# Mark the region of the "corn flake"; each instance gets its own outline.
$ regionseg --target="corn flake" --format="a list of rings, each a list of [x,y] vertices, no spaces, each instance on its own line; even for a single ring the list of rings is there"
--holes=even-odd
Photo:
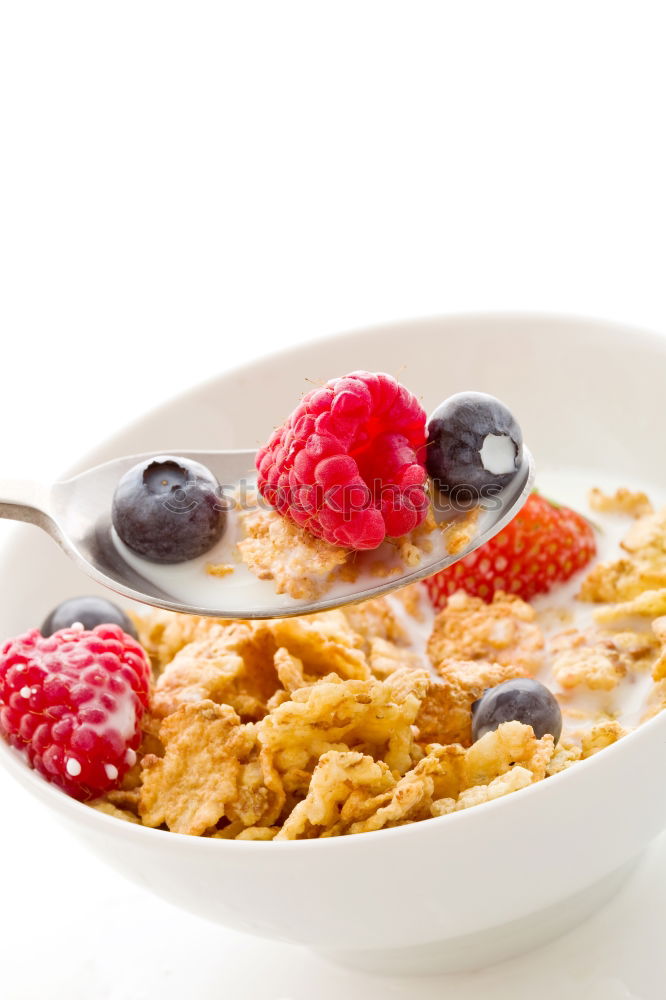
[[[594,615],[596,622],[607,624],[636,616],[654,618],[666,615],[666,587],[659,590],[643,590],[631,599],[623,602],[598,609]],[[666,584],[666,574],[664,580]]]
[[[569,630],[554,639],[552,645],[554,656],[552,667],[554,677],[563,688],[568,689],[582,686],[592,690],[612,690],[627,673],[630,660],[615,644],[612,637],[589,632],[585,633],[575,630]]]
[[[439,816],[469,808],[501,797],[526,787],[534,782],[534,777],[530,770],[519,765],[517,765],[510,770],[493,779],[488,785],[474,786],[461,792],[457,800],[452,798],[439,799],[432,803],[432,816]]]
[[[617,722],[613,720],[609,720],[598,724],[592,728],[589,732],[583,734],[581,742],[582,758],[585,759],[616,742],[626,734],[622,726]]]
[[[588,499],[591,509],[596,512],[603,513],[614,513],[625,514],[635,517],[640,517],[654,513],[654,508],[646,493],[639,491],[632,491],[623,487],[618,488],[614,494],[606,494],[600,488],[596,487],[589,491]]]
[[[211,626],[215,624],[228,625],[224,620],[152,609],[149,611],[131,615],[137,629],[140,643],[149,655],[157,676],[182,648],[192,642],[208,638]]]
[[[259,507],[255,509],[241,511],[240,517],[246,536],[237,545],[241,557],[251,571],[260,579],[274,581],[276,594],[287,594],[296,599],[313,600],[325,591],[335,577],[337,571],[344,566],[348,571],[351,550],[336,546],[316,537],[272,510]]]
[[[425,665],[421,656],[408,649],[399,646],[385,639],[377,638],[371,641],[368,660],[371,672],[376,677],[384,679],[399,669],[423,669]]]
[[[328,751],[321,755],[311,779],[306,798],[295,807],[275,839],[296,839],[316,836],[333,835],[341,830],[344,823],[341,818],[341,808],[353,798],[364,801],[394,786],[396,782],[387,765],[357,751]]]
[[[378,681],[342,680],[336,675],[331,675],[308,687],[295,691],[290,700],[278,705],[258,726],[259,741],[272,753],[276,768],[284,776],[285,786],[290,789],[302,788],[303,776],[311,774],[320,756],[330,750],[356,749],[376,759],[383,759],[391,769],[401,774],[410,769],[414,744],[412,727],[428,682],[427,673],[418,671],[397,671],[384,682]]]
[[[157,681],[152,702],[153,711],[162,718],[177,710],[180,706],[208,700],[232,706],[243,719],[259,719],[265,714],[267,701],[280,685],[273,661],[275,645],[269,633],[252,623],[234,623],[225,626],[213,625],[209,627],[207,637],[184,646],[164,669]]]
[[[120,809],[105,799],[101,799],[88,803],[89,806],[97,811],[121,820],[139,825],[140,821],[134,813],[126,810]]]
[[[370,672],[364,652],[359,646],[359,638],[342,611],[335,610],[309,616],[278,619],[262,623],[258,627],[272,636],[276,648],[285,647],[292,655],[301,659],[307,673],[321,677],[335,671],[342,679],[366,679],[370,677]]]
[[[556,748],[546,770],[546,775],[550,776],[566,769],[581,759],[582,755],[582,748],[575,743],[570,741],[561,739]]]
[[[435,668],[441,672],[447,660],[484,660],[515,668],[516,675],[530,676],[541,666],[544,639],[533,608],[518,597],[498,592],[490,604],[459,590],[450,597],[444,609],[438,614],[428,646],[428,653]]]
[[[458,555],[468,547],[477,534],[480,511],[480,507],[474,507],[462,516],[451,522],[442,526],[442,535],[447,552],[451,555]]]
[[[143,759],[144,778],[140,798],[140,815],[145,826],[158,827],[164,824],[172,831],[200,835],[226,817],[247,826],[259,825],[264,816],[270,816],[265,825],[271,825],[279,812],[283,799],[280,782],[267,753],[262,756],[257,745],[256,728],[252,725],[243,725],[232,708],[203,700],[196,704],[183,706],[165,720],[159,733],[166,749],[164,758],[148,756]]]
[[[598,603],[632,602],[646,591],[660,591],[666,589],[666,508],[655,513],[644,515],[636,520],[622,542],[622,546],[627,554],[616,561],[596,564],[584,579],[579,596],[583,600]]]
[[[384,597],[379,597],[371,600],[345,607],[342,611],[349,626],[358,637],[359,646],[368,654],[373,640],[380,639],[396,644],[407,644],[407,634],[404,628],[400,623],[388,600]]]

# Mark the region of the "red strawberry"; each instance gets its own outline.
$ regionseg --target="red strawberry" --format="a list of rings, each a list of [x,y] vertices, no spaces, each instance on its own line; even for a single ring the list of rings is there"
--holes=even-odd
[[[451,594],[460,589],[490,602],[496,590],[517,595],[526,600],[548,591],[556,584],[567,580],[591,561],[596,552],[596,543],[592,526],[583,516],[567,507],[557,505],[534,492],[514,520],[488,542],[452,566],[428,579],[426,584],[433,606],[442,608]]]

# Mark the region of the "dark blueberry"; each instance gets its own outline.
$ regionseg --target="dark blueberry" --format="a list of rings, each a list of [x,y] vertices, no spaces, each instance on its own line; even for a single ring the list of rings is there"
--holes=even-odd
[[[431,478],[440,490],[449,494],[458,488],[467,487],[477,499],[487,487],[503,488],[511,482],[522,461],[523,438],[520,427],[509,409],[492,395],[476,392],[462,392],[448,398],[433,413],[428,424],[428,438],[426,450],[426,467]]]
[[[130,618],[117,606],[104,598],[93,596],[85,596],[67,599],[51,611],[44,621],[41,627],[41,633],[45,638],[62,629],[70,627],[75,623],[81,623],[86,630],[91,630],[101,624],[112,624],[120,626],[125,632],[138,640],[137,632]]]
[[[179,563],[202,555],[218,541],[224,530],[226,518],[219,483],[209,470],[195,461],[171,456],[160,456],[135,465],[121,478],[113,498],[112,519],[116,532],[127,546],[145,558],[157,563]]]
[[[495,730],[504,722],[515,721],[532,726],[536,737],[540,738],[549,732],[558,741],[561,734],[562,724],[561,710],[557,701],[549,689],[536,680],[528,678],[519,678],[509,680],[487,690],[472,706],[472,731],[475,742],[488,732]]]

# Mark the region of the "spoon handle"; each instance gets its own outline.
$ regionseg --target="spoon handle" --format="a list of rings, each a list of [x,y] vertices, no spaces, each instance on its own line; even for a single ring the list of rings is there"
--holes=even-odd
[[[0,518],[4,518],[36,524],[42,527],[46,527],[46,523],[50,520],[48,512],[49,502],[49,489],[40,484],[25,480],[0,480]]]

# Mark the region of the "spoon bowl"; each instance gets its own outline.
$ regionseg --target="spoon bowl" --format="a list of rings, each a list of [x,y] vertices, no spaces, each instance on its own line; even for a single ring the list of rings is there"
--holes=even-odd
[[[171,611],[228,619],[264,619],[308,614],[376,597],[427,577],[455,563],[489,540],[519,512],[532,489],[535,463],[525,447],[520,467],[511,483],[498,494],[481,500],[475,535],[468,544],[455,553],[449,552],[440,530],[432,532],[432,551],[422,554],[418,566],[397,565],[392,575],[380,577],[370,571],[374,559],[396,555],[387,542],[373,553],[361,553],[358,558],[358,576],[354,582],[336,583],[319,598],[299,599],[276,593],[274,582],[255,578],[243,564],[238,563],[233,573],[221,578],[207,574],[206,563],[216,560],[217,547],[201,558],[169,566],[153,563],[130,551],[118,538],[111,522],[112,498],[120,478],[137,463],[154,457],[153,453],[129,456],[110,461],[47,487],[28,482],[0,482],[0,517],[31,522],[44,529],[90,578],[124,597]],[[178,450],[175,454],[206,466],[221,484],[223,497],[241,482],[251,489],[256,481],[253,450],[195,451]],[[229,511],[227,528],[222,543],[223,562],[234,558],[235,542],[240,529],[236,511]],[[466,512],[436,498],[432,508],[439,527],[448,525]]]

